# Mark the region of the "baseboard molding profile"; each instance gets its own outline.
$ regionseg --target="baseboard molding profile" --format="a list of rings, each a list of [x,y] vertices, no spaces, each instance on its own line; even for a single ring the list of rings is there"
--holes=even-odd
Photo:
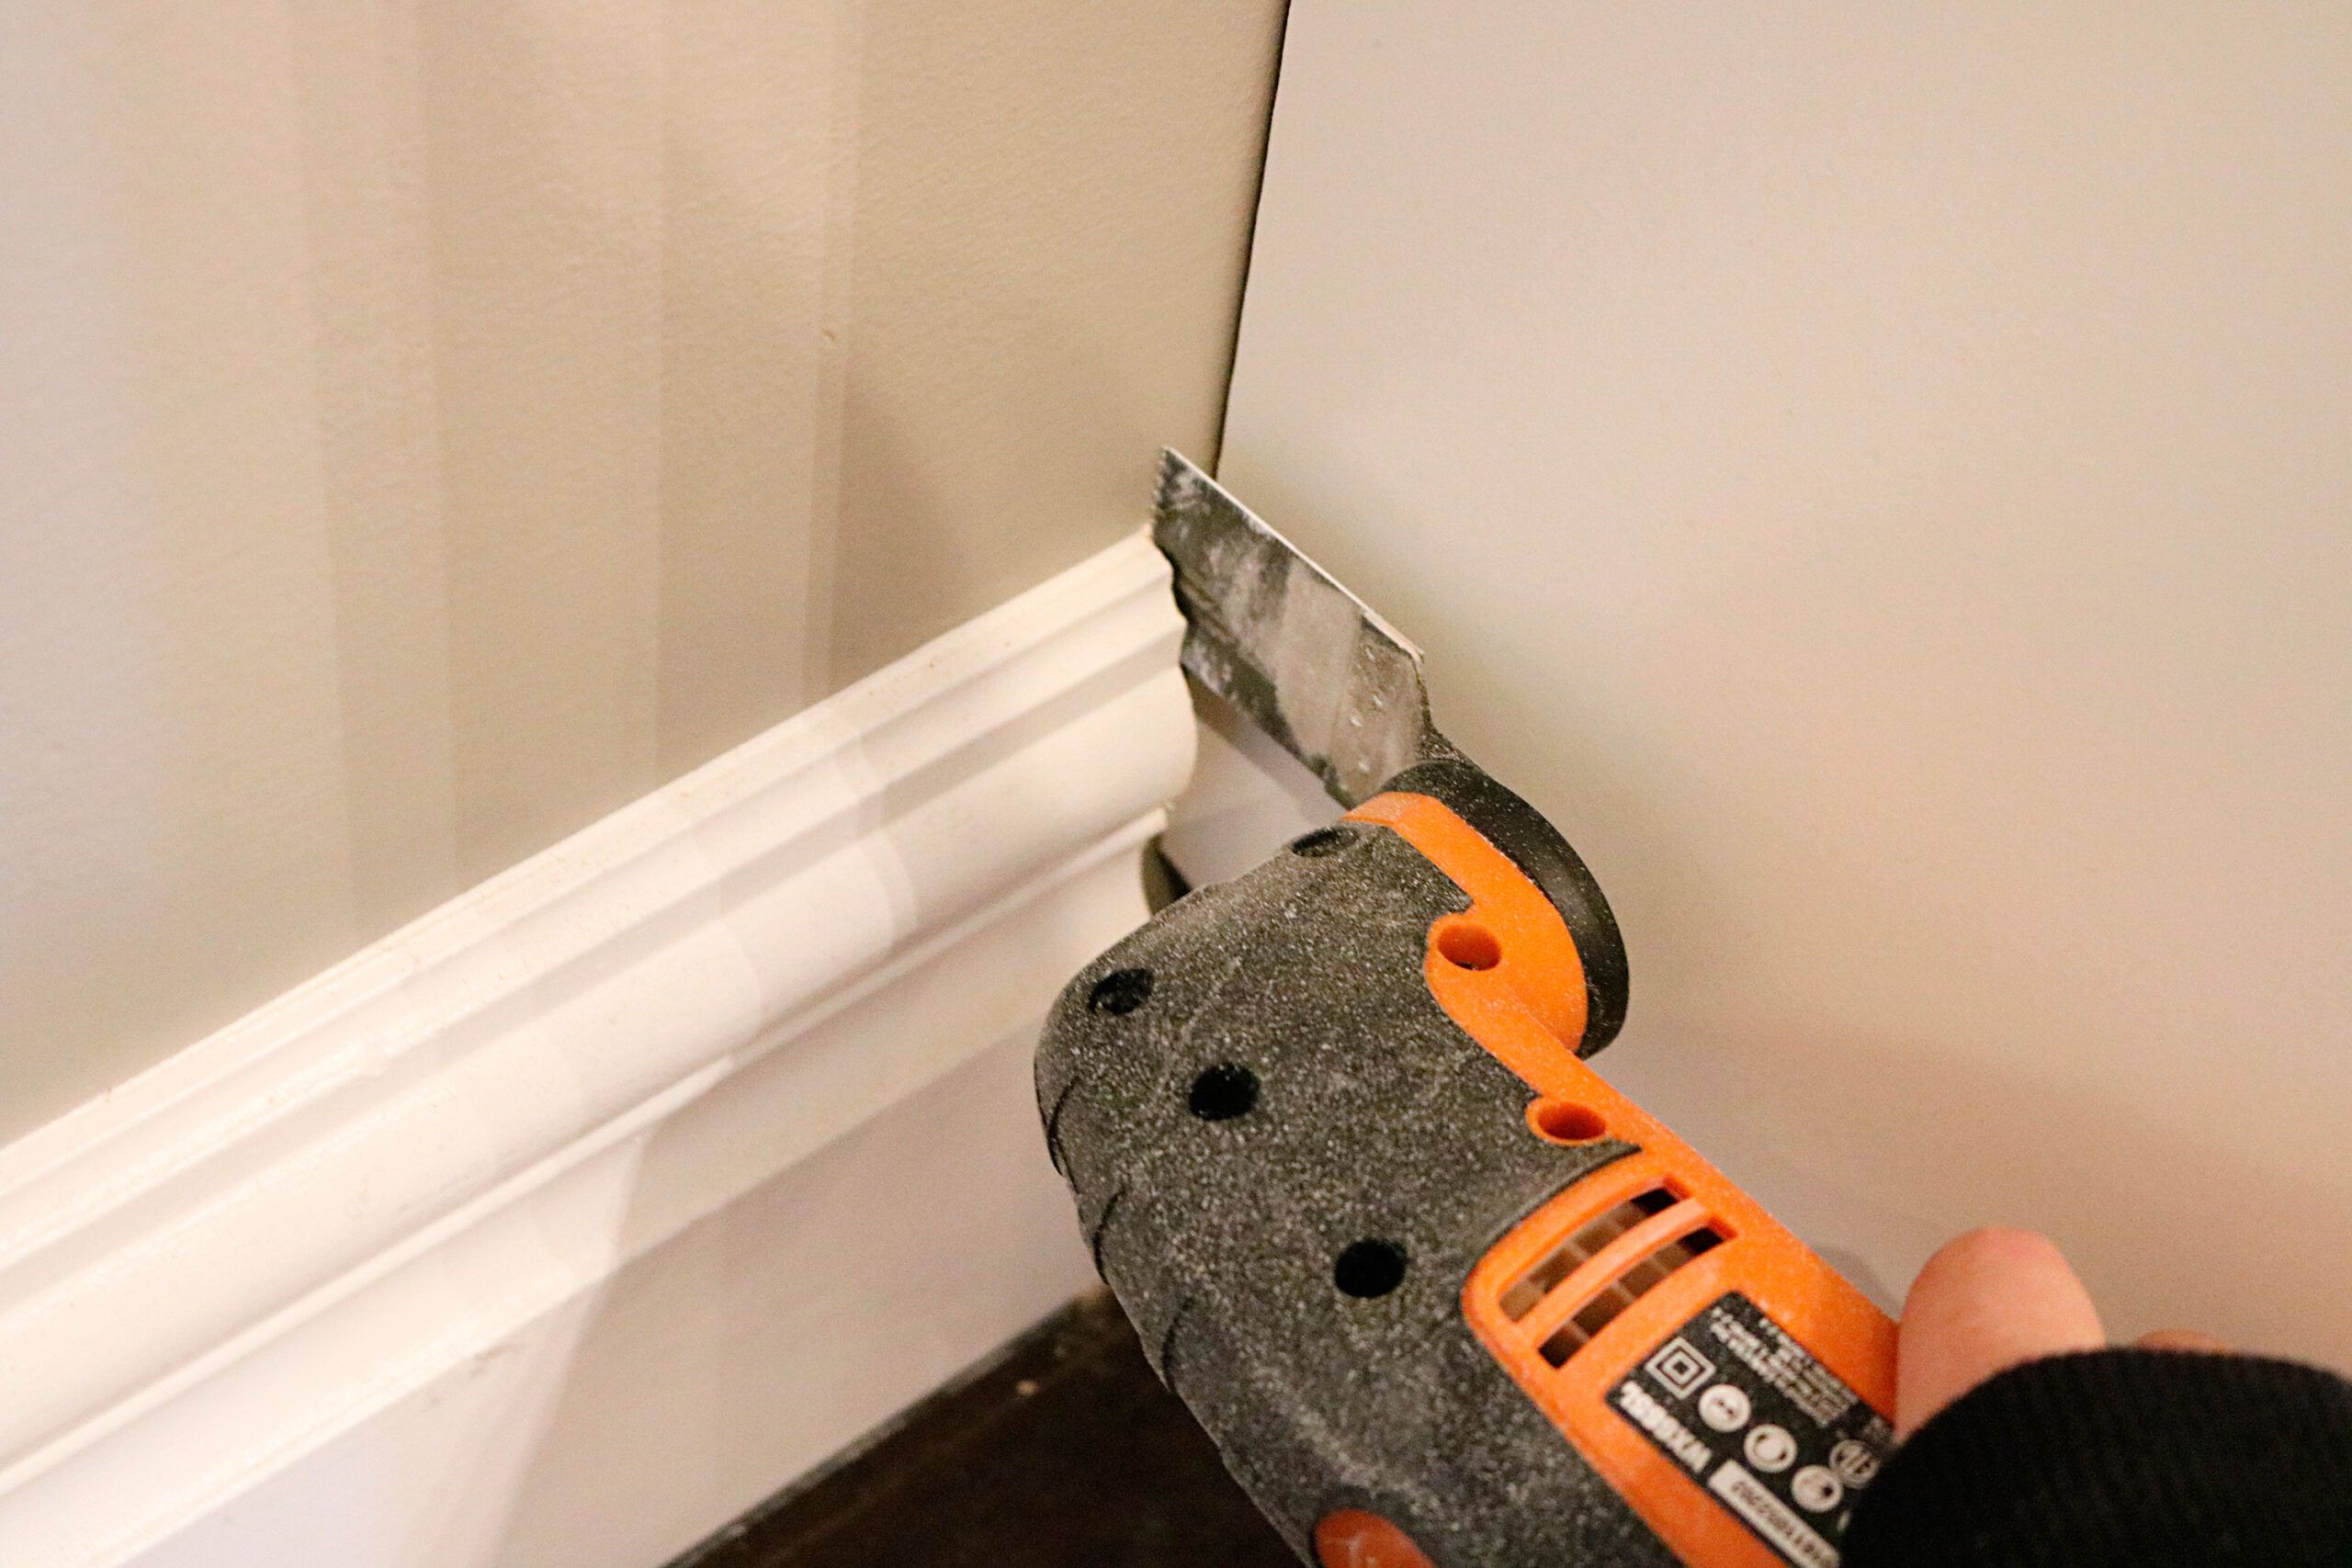
[[[1194,742],[1164,562],[1139,536],[1126,540],[467,894],[128,1084],[0,1151],[0,1562],[77,1567],[216,1568],[261,1562],[424,1568],[648,1568],[678,1552],[1054,1308],[1087,1274],[1024,1100],[1027,1039],[1061,979],[1143,914],[1135,855],[1191,768]]]

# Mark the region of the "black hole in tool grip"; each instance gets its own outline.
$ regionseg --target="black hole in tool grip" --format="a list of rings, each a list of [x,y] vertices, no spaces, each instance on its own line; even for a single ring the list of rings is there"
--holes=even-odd
[[[1148,968],[1130,968],[1115,971],[1097,982],[1090,992],[1088,1005],[1091,1010],[1115,1015],[1128,1014],[1142,1007],[1153,991],[1153,976]]]
[[[1368,1300],[1386,1295],[1402,1283],[1407,1269],[1407,1256],[1402,1247],[1387,1240],[1365,1239],[1352,1243],[1338,1255],[1333,1267],[1333,1280],[1338,1289],[1351,1296]]]
[[[1222,1064],[1204,1069],[1192,1082],[1188,1102],[1192,1114],[1204,1121],[1222,1121],[1240,1117],[1254,1108],[1259,1091],[1258,1078],[1247,1068],[1234,1064]]]
[[[1355,841],[1357,835],[1354,829],[1341,825],[1330,825],[1315,829],[1294,840],[1289,847],[1292,853],[1307,858],[1317,858],[1336,852],[1348,847]]]

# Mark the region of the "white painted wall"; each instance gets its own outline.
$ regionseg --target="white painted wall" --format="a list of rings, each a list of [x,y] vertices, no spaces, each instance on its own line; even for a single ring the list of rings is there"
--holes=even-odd
[[[1278,24],[1279,0],[942,7],[907,0],[396,0],[133,7],[39,0],[0,9],[0,1141],[108,1087],[462,889],[1132,528],[1159,442],[1213,446]]]
[[[2122,1331],[2175,1322],[2352,1363],[2352,1317],[2340,1296],[2352,1222],[2352,14],[2335,5],[1491,5],[1300,2],[1292,14],[1221,476],[1429,649],[1440,722],[1477,757],[1556,817],[1611,892],[1633,949],[1633,1023],[1602,1068],[1894,1292],[1934,1239],[1978,1220],[2046,1226],[2077,1256]]]

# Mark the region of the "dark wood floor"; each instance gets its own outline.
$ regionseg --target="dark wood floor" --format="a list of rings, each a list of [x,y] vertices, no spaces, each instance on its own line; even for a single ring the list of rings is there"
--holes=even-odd
[[[1297,1568],[1297,1562],[1227,1475],[1207,1438],[1148,1370],[1126,1322],[1107,1296],[1095,1294],[1072,1304],[968,1382],[935,1396],[860,1455],[766,1505],[673,1564],[672,1568],[777,1568],[838,1564],[881,1568]]]

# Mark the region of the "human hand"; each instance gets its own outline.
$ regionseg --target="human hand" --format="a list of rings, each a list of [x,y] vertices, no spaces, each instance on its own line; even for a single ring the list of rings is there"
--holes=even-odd
[[[1953,1401],[1998,1371],[2044,1356],[2106,1348],[2108,1338],[2086,1291],[2056,1247],[2040,1235],[2015,1229],[1990,1227],[1969,1232],[1944,1245],[1925,1266],[1909,1292],[1899,1332],[1896,1422],[1898,1436],[1905,1437]],[[2144,1348],[2219,1352],[2229,1347],[2208,1336],[2178,1330],[2146,1335],[2135,1343]]]

